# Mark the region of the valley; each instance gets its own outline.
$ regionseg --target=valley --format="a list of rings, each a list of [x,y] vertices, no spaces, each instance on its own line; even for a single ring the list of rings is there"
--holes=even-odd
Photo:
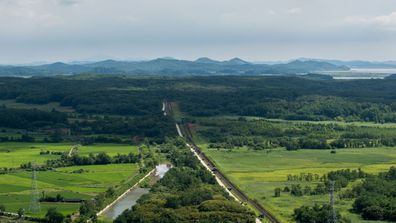
[[[356,203],[367,194],[361,192],[366,182],[391,174],[392,167],[396,165],[396,112],[393,80],[361,80],[357,81],[327,80],[313,80],[302,77],[244,77],[236,76],[168,78],[152,77],[92,77],[87,78],[67,77],[25,79],[13,78],[0,78],[0,82],[8,84],[1,88],[0,127],[0,203],[14,219],[24,209],[25,220],[36,221],[44,218],[52,208],[71,221],[95,220],[101,222],[133,222],[142,219],[162,219],[188,221],[213,218],[221,222],[228,220],[250,223],[259,219],[263,222],[300,222],[310,208],[316,208],[319,217],[328,212],[330,181],[335,183],[335,210],[341,222],[386,222],[392,219],[391,209],[381,204],[381,216],[370,210],[378,203]],[[137,196],[133,208],[110,218],[95,215],[132,187],[147,188],[143,195]],[[160,163],[175,166],[157,182],[142,179]],[[41,207],[38,212],[29,210],[32,204]],[[382,92],[371,86],[373,82],[381,87]],[[380,196],[374,191],[366,191],[373,197]],[[392,194],[382,202],[391,202]]]

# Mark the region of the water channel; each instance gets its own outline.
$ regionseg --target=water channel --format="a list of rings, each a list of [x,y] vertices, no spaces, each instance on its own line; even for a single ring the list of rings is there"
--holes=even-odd
[[[129,209],[136,204],[136,201],[143,195],[149,193],[150,188],[141,188],[137,185],[136,187],[132,189],[122,197],[115,203],[103,212],[102,215],[107,217],[108,218],[114,219],[116,218],[126,210]],[[156,169],[154,173],[148,176],[149,177],[151,182],[154,183],[156,182],[164,176],[167,171],[171,168],[171,165],[167,164],[163,164],[156,166]]]

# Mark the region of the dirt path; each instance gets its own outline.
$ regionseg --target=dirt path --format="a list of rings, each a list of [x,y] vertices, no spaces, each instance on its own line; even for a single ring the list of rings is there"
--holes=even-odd
[[[77,150],[79,150],[77,149],[81,146],[79,145],[73,145],[75,146],[71,146],[73,147],[69,150],[68,157],[71,157],[74,151]]]

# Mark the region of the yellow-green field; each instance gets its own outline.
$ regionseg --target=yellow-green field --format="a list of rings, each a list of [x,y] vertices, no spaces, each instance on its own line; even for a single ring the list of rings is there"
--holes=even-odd
[[[331,154],[329,150],[309,150],[287,151],[283,149],[279,149],[268,151],[253,151],[245,149],[237,149],[230,152],[225,150],[208,149],[206,144],[201,145],[205,152],[219,167],[235,183],[252,198],[256,199],[275,214],[282,222],[292,222],[292,214],[294,209],[303,205],[311,205],[315,203],[321,204],[329,201],[328,195],[321,195],[297,197],[292,196],[288,193],[281,193],[281,197],[274,198],[274,189],[278,187],[282,188],[295,182],[287,182],[287,175],[290,174],[310,173],[323,175],[333,170],[349,168],[352,169],[362,168],[365,172],[376,173],[387,170],[391,166],[396,166],[396,148],[349,149],[337,150],[337,154]],[[347,201],[338,199],[336,203],[338,209],[342,215],[352,220],[352,222],[371,222],[362,220],[356,215],[352,214],[348,211],[352,206],[352,200]]]
[[[138,169],[137,164],[113,164],[109,165],[81,166],[73,167],[59,168],[53,171],[41,171],[37,172],[37,177],[38,189],[40,193],[44,192],[45,194],[54,196],[58,193],[67,198],[90,199],[98,193],[106,191],[110,187],[118,185],[132,178],[138,174]],[[23,171],[11,174],[1,175],[0,180],[0,202],[6,206],[7,210],[15,212],[20,208],[28,209],[31,198],[31,173]],[[48,207],[56,207],[65,214],[70,214],[78,210],[80,204],[50,203],[41,203],[42,209],[38,215],[44,215]],[[81,173],[73,173],[73,170],[79,170],[81,169],[85,171]]]
[[[56,159],[60,156],[58,155],[40,155],[40,151],[63,152],[68,152],[75,144],[37,143],[21,143],[0,143],[0,168],[6,167],[11,168],[19,167],[22,163],[34,162],[37,164],[44,164],[47,160]],[[89,153],[93,153],[106,152],[109,156],[114,156],[120,153],[120,154],[137,153],[137,146],[115,144],[97,144],[90,146],[79,146],[79,155],[88,155]]]
[[[78,199],[88,199],[92,198],[99,193],[106,191],[109,187],[114,187],[129,183],[137,180],[139,173],[137,164],[111,164],[107,165],[78,166],[59,168],[49,171],[37,171],[37,182],[39,193],[54,196],[59,193],[65,198]],[[73,144],[50,144],[28,143],[0,143],[0,168],[7,167],[19,167],[21,163],[34,162],[38,164],[43,164],[46,160],[59,158],[59,155],[40,155],[41,150],[47,150],[55,152],[65,152],[70,150]],[[6,205],[6,211],[16,212],[20,207],[28,210],[31,197],[32,173],[27,171],[18,171],[8,174],[0,175],[0,204]],[[137,146],[110,144],[99,144],[90,146],[79,146],[79,155],[86,155],[93,153],[105,152],[111,156],[118,154],[138,153]],[[67,215],[77,211],[79,207],[79,203],[49,203],[41,202],[41,212],[34,215],[43,216],[49,207],[57,207],[58,210]]]
[[[74,112],[74,109],[70,107],[61,106],[59,103],[54,102],[46,104],[41,104],[43,105],[37,104],[33,104],[19,103],[15,101],[17,100],[0,100],[0,105],[4,105],[8,108],[23,109],[35,109],[45,111],[51,111],[55,109],[56,110],[60,112],[64,112],[69,113]]]
[[[333,120],[331,121],[317,121],[297,120],[276,119],[271,119],[267,118],[252,116],[217,116],[219,117],[229,119],[237,119],[241,117],[242,117],[248,120],[265,120],[278,123],[282,123],[301,124],[308,124],[306,123],[313,124],[334,124],[342,126],[349,126],[368,127],[389,128],[396,128],[396,123],[381,123],[356,121],[352,122],[338,121]]]

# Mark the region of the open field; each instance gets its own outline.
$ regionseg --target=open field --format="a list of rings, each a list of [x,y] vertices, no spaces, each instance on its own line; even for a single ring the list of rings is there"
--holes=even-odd
[[[98,193],[106,191],[110,187],[115,186],[137,175],[138,173],[138,168],[137,164],[111,164],[109,165],[83,166],[59,168],[54,171],[45,171],[37,172],[38,184],[38,190],[48,195],[54,196],[59,193],[66,198],[90,199]],[[2,175],[0,179],[0,200],[6,207],[8,211],[16,212],[20,207],[28,209],[31,198],[30,194],[31,182],[31,172],[19,172],[11,174]],[[64,203],[44,203],[42,205],[40,216],[44,215],[48,207],[56,207],[65,214],[70,214],[79,209],[79,203],[74,203],[70,204]],[[74,170],[81,170],[85,170],[81,173],[73,173]]]
[[[331,120],[333,121],[319,121],[297,120],[275,119],[274,119],[255,116],[218,116],[219,118],[223,118],[227,119],[236,120],[240,118],[243,118],[247,120],[264,120],[276,123],[295,124],[333,124],[343,126],[369,127],[388,128],[396,128],[396,123],[382,123],[368,122],[358,121],[350,122]]]
[[[354,169],[360,168],[370,173],[375,173],[388,170],[390,166],[396,166],[396,148],[354,149],[337,150],[337,154],[331,154],[329,150],[308,150],[288,151],[281,149],[258,151],[253,151],[245,149],[236,149],[232,151],[208,149],[206,144],[201,145],[205,152],[219,167],[235,183],[250,196],[256,199],[280,218],[284,222],[291,222],[291,216],[294,209],[304,204],[307,205],[326,203],[329,199],[327,195],[321,195],[297,197],[292,196],[288,193],[282,193],[280,198],[273,197],[274,189],[278,187],[282,188],[295,182],[287,182],[287,174],[313,173],[322,175],[333,170],[349,168]],[[348,212],[351,207],[352,201],[337,200],[336,205],[343,215],[355,222],[369,222],[363,221],[357,216]],[[301,184],[305,186],[303,181]]]
[[[314,121],[296,120],[292,120],[274,119],[264,119],[266,120],[274,122],[287,123],[293,123],[302,124],[306,123],[313,124],[334,124],[342,126],[347,126],[366,127],[387,128],[396,128],[396,123],[384,123],[364,122],[354,122],[334,121]]]
[[[48,160],[53,159],[57,159],[60,155],[40,155],[40,151],[61,152],[66,152],[70,150],[74,144],[47,143],[13,143],[0,143],[0,168],[4,167],[11,168],[19,167],[21,164],[31,162],[33,161],[37,164],[44,164]],[[79,155],[89,155],[89,153],[96,153],[105,152],[111,156],[116,156],[119,152],[120,154],[137,153],[137,146],[115,144],[94,144],[96,145],[84,146],[79,146]]]
[[[0,105],[4,105],[8,108],[23,109],[35,109],[45,111],[49,111],[56,110],[60,112],[70,113],[75,111],[74,110],[74,109],[70,107],[61,106],[59,103],[53,102],[46,104],[41,104],[43,105],[37,104],[33,104],[19,103],[15,101],[17,100],[0,100]]]
[[[37,172],[38,184],[38,190],[46,195],[55,196],[59,193],[65,198],[82,199],[89,199],[102,192],[106,191],[109,187],[113,187],[125,183],[138,175],[138,164],[111,164],[109,165],[75,166],[71,167],[58,168],[52,171],[41,171]],[[13,143],[0,143],[0,167],[15,168],[20,166],[21,164],[33,161],[38,164],[44,164],[47,160],[58,159],[60,155],[40,155],[40,151],[63,152],[68,152],[73,146],[73,144]],[[9,174],[1,175],[0,180],[0,203],[5,205],[8,211],[16,212],[21,207],[28,210],[29,204],[31,200],[31,172],[25,171],[19,171]],[[138,153],[138,150],[136,146],[117,144],[96,144],[98,145],[82,146],[79,147],[79,155],[86,156],[92,153],[96,153],[105,152],[111,156],[118,154]],[[80,203],[49,203],[43,202],[41,211],[38,215],[43,216],[49,207],[55,206],[60,211],[65,214],[70,214],[78,210]]]
[[[200,145],[206,153],[230,179],[252,198],[256,199],[275,215],[283,222],[294,222],[292,217],[294,209],[304,205],[323,204],[330,202],[328,194],[297,197],[282,191],[280,197],[274,197],[274,191],[277,187],[283,189],[292,185],[300,184],[302,188],[306,187],[315,188],[321,181],[288,181],[288,175],[315,174],[321,176],[331,171],[342,169],[356,169],[360,168],[369,173],[375,173],[387,171],[390,166],[396,166],[396,148],[394,144],[387,144],[385,140],[394,141],[396,124],[392,123],[382,124],[371,122],[314,121],[293,121],[278,119],[268,119],[250,116],[219,116],[215,117],[196,118],[190,128],[194,135],[194,141]],[[371,222],[363,221],[358,215],[348,212],[352,207],[354,199],[338,199],[336,205],[341,214],[353,222]],[[314,140],[322,140],[324,147],[319,143],[315,145]],[[290,142],[297,143],[296,147],[290,146]],[[335,154],[331,152],[331,148],[335,150]]]

